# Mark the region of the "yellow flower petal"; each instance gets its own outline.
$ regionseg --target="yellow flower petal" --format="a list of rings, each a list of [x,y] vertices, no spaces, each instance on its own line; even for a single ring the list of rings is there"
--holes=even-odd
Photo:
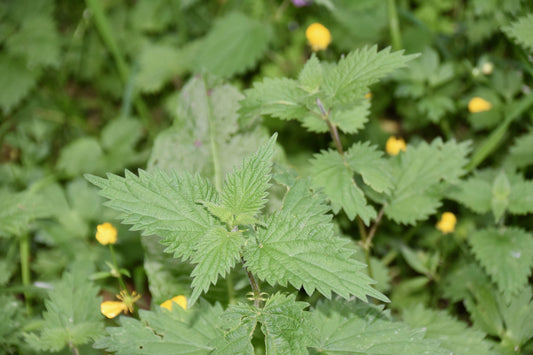
[[[401,138],[398,138],[398,139],[393,136],[392,136],[387,140],[385,149],[388,154],[393,156],[398,155],[400,151],[405,151],[406,149],[406,145],[405,141]]]
[[[169,310],[170,312],[172,309],[172,303],[176,303],[182,307],[183,309],[187,309],[187,301],[186,297],[182,295],[178,295],[162,303],[160,306]]]
[[[99,243],[103,245],[111,244],[115,244],[117,240],[117,231],[115,227],[111,224],[107,222],[97,226],[96,238]]]
[[[474,97],[469,101],[468,106],[468,108],[469,112],[473,113],[484,112],[489,110],[492,109],[493,105],[488,101],[480,97]]]
[[[127,307],[123,302],[119,301],[105,301],[103,302],[102,302],[100,307],[101,309],[101,313],[105,315],[106,317],[111,319],[114,318],[127,309]]]
[[[436,228],[440,230],[442,233],[446,234],[450,233],[454,231],[457,220],[456,216],[453,213],[449,212],[444,212],[441,217],[440,221],[436,224]]]
[[[306,30],[306,37],[313,51],[317,51],[326,49],[331,42],[331,36],[330,32],[326,27],[319,23],[312,23]]]

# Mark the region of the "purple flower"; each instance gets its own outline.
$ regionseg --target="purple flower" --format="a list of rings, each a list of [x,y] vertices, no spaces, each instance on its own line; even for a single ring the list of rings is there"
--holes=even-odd
[[[302,7],[311,5],[312,1],[313,0],[292,0],[292,3],[297,7]]]

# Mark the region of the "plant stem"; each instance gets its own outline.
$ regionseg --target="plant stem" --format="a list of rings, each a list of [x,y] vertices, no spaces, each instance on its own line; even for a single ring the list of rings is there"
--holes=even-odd
[[[344,155],[342,144],[340,141],[340,137],[337,128],[329,119],[329,112],[326,111],[324,107],[319,98],[317,98],[316,101],[321,113],[321,118],[326,122],[329,129],[330,134],[338,152],[342,155]]]
[[[125,58],[118,45],[114,37],[100,0],[86,0],[87,7],[89,8],[94,18],[94,22],[98,32],[104,43],[110,52],[117,68],[119,75],[124,85],[127,85],[130,80],[130,75]],[[152,122],[149,115],[149,112],[144,102],[137,94],[134,99],[134,105],[137,112],[148,128],[152,127]],[[150,134],[154,133],[152,129],[149,129]]]
[[[117,279],[118,277],[119,284],[121,288],[129,293],[129,290],[128,290],[120,272],[118,266],[114,249],[113,244],[109,244],[113,265],[115,269],[115,270],[118,274]]]
[[[253,293],[254,305],[257,309],[258,308],[260,307],[261,297],[261,293],[259,285],[252,273],[246,268],[244,259],[241,256],[241,260],[246,271],[252,288]]]
[[[29,235],[26,231],[24,234],[20,236],[19,246],[20,250],[21,273],[22,283],[25,288],[30,287],[30,265],[29,267],[30,259],[30,244]],[[26,310],[28,316],[32,316],[31,297],[29,292],[25,290],[24,294]]]
[[[387,6],[388,14],[389,27],[391,39],[392,47],[394,51],[402,49],[402,42],[401,33],[399,27],[399,22],[396,4],[395,0],[388,0]]]

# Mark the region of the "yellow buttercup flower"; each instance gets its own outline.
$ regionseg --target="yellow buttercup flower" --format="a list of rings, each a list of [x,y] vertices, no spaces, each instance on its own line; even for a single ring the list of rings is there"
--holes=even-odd
[[[444,212],[441,217],[440,221],[436,224],[436,228],[440,230],[442,233],[446,234],[450,233],[454,231],[457,220],[456,216],[453,213],[449,212]]]
[[[119,301],[106,301],[102,302],[100,307],[101,311],[101,313],[105,315],[106,317],[111,319],[114,318],[124,311],[126,311],[127,307],[123,302]]]
[[[489,110],[492,109],[493,105],[488,101],[480,97],[474,97],[469,101],[468,106],[468,108],[469,112],[474,113],[484,112]]]
[[[170,312],[172,309],[172,303],[176,303],[182,307],[183,309],[187,309],[187,301],[186,297],[182,295],[178,295],[162,303],[160,306],[169,310]]]
[[[319,23],[312,23],[306,30],[306,37],[313,51],[317,51],[326,49],[331,42],[331,36],[330,32],[326,27]]]
[[[97,226],[96,238],[99,243],[103,245],[111,244],[115,244],[117,240],[117,231],[115,227],[111,224],[107,222]]]
[[[134,291],[130,294],[124,290],[119,293],[121,294],[115,296],[121,301],[105,301],[101,303],[101,313],[105,315],[106,317],[111,319],[117,316],[122,312],[126,313],[130,312],[131,314],[134,310],[134,303],[139,300],[141,296]]]
[[[385,150],[388,154],[393,156],[398,155],[400,151],[405,151],[406,149],[406,145],[405,141],[401,138],[397,138],[393,136],[392,136],[387,139]]]

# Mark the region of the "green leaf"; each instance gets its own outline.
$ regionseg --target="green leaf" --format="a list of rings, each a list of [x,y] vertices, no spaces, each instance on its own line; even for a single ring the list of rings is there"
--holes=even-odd
[[[276,293],[269,298],[264,307],[260,311],[258,319],[261,324],[261,330],[265,336],[266,354],[308,354],[307,347],[309,343],[309,314],[303,310],[309,306],[306,302],[298,302],[295,295],[284,295],[280,293]]]
[[[509,201],[508,206],[509,212],[513,214],[524,215],[529,213],[533,213],[533,181],[525,181],[521,179],[517,181],[513,181],[511,188],[511,192],[509,196]]]
[[[395,185],[393,192],[385,209],[385,214],[390,218],[400,223],[413,224],[418,220],[422,220],[433,214],[440,205],[440,195],[435,190],[442,181],[454,184],[459,182],[459,178],[465,173],[464,167],[468,161],[466,157],[470,150],[468,142],[457,143],[453,140],[445,143],[438,137],[429,145],[424,142],[415,147],[409,146],[406,152],[399,154],[393,166],[392,174]]]
[[[24,310],[21,302],[15,298],[15,295],[2,294],[0,297],[0,343],[2,346],[3,350],[9,353],[11,344],[14,351],[15,346],[21,344],[21,329],[24,322]]]
[[[98,290],[82,271],[66,272],[60,281],[49,294],[49,298],[46,302],[46,310],[43,314],[44,321],[39,333],[26,334],[26,340],[33,348],[43,351],[58,351],[67,346],[77,346],[88,343],[103,333],[103,317],[100,313],[100,305],[101,299],[97,296]]]
[[[279,284],[284,286],[288,283],[298,289],[303,287],[310,296],[316,289],[329,299],[332,291],[345,298],[349,298],[351,294],[365,301],[368,295],[387,302],[386,297],[371,287],[372,281],[363,270],[364,265],[350,258],[353,251],[345,247],[345,242],[333,234],[333,227],[330,221],[331,217],[324,214],[323,199],[312,198],[312,193],[308,190],[304,195],[302,190],[297,188],[291,188],[285,200],[283,209],[273,215],[265,221],[267,228],[260,228],[244,248],[243,255],[247,269],[262,280],[272,285]],[[299,207],[303,203],[307,203],[308,207],[301,211]],[[299,193],[297,197],[290,197],[294,193]]]
[[[241,165],[243,158],[256,151],[260,144],[269,137],[266,132],[257,127],[249,127],[245,130],[239,125],[237,112],[242,95],[235,87],[227,84],[212,86],[205,77],[195,76],[183,87],[177,101],[177,110],[173,106],[172,111],[177,113],[174,125],[157,136],[148,165],[149,169],[156,167],[166,170],[173,169],[195,173],[200,173],[207,178],[211,178],[216,185],[218,180],[221,186],[215,186],[221,190],[222,181],[225,175],[233,170],[235,166]]]
[[[475,176],[459,183],[454,190],[449,193],[447,197],[448,197],[464,205],[473,211],[480,214],[486,213],[490,210],[491,206],[492,192],[490,183],[478,177]]]
[[[410,326],[416,328],[422,328],[426,329],[425,338],[438,340],[443,348],[450,350],[454,354],[460,355],[479,354],[486,354],[490,353],[490,343],[484,340],[485,334],[478,330],[468,327],[467,324],[455,319],[443,311],[430,310],[419,304],[415,307],[408,309],[403,312],[403,320]]]
[[[257,324],[257,314],[258,310],[251,305],[239,303],[235,305],[230,305],[226,311],[221,316],[221,324],[224,331],[223,336],[217,337],[214,342],[215,349],[214,354],[241,354],[254,355],[254,349],[251,342],[255,328]]]
[[[0,106],[5,114],[9,113],[16,106],[28,95],[30,91],[37,83],[40,73],[40,68],[28,68],[21,58],[3,53],[0,57],[0,87],[9,88],[9,90],[2,90],[0,93]]]
[[[519,44],[523,46],[526,50],[533,51],[533,40],[530,33],[533,33],[533,12],[519,18],[515,21],[509,26],[502,28],[503,32],[509,37]]]
[[[143,92],[148,93],[153,93],[161,90],[163,86],[174,77],[183,74],[188,68],[190,64],[188,60],[187,51],[191,49],[187,47],[184,49],[180,50],[172,46],[164,44],[153,44],[143,47],[139,55],[139,71],[135,77],[136,86]]]
[[[314,52],[309,59],[308,59],[303,68],[299,73],[298,80],[300,87],[308,93],[311,94],[318,92],[318,91],[323,79],[323,71],[320,63]]]
[[[28,67],[51,66],[58,66],[60,62],[60,48],[61,43],[52,17],[47,14],[34,14],[25,16],[17,32],[11,35],[6,42],[7,49],[12,54],[26,59],[24,65]]]
[[[107,179],[86,175],[86,179],[101,189],[100,194],[110,200],[105,205],[123,213],[122,218],[124,223],[133,225],[133,230],[142,230],[144,235],[158,235],[163,238],[161,242],[167,246],[166,251],[187,260],[194,254],[196,244],[210,229],[216,221],[203,206],[199,205],[194,201],[209,201],[216,202],[216,191],[209,182],[199,177],[188,174],[179,177],[175,171],[168,173],[155,169],[151,174],[139,169],[139,177],[126,170],[125,178],[109,173]]]
[[[392,185],[392,177],[389,164],[383,157],[383,153],[378,150],[376,146],[371,146],[369,142],[359,142],[351,146],[346,153],[347,160],[351,168],[362,176],[364,183],[366,184],[378,192],[390,193],[389,192]]]
[[[267,191],[270,186],[269,182],[271,177],[272,159],[274,152],[274,144],[278,134],[274,134],[266,145],[261,146],[258,151],[244,160],[241,167],[237,168],[231,173],[227,175],[220,197],[221,202],[223,206],[229,209],[234,219],[234,223],[230,226],[246,223],[254,219],[266,203]]]
[[[496,177],[492,185],[492,196],[491,205],[493,214],[496,222],[500,220],[508,206],[508,198],[511,192],[511,186],[509,181],[503,169]]]
[[[197,264],[191,275],[194,278],[192,284],[194,290],[188,302],[191,307],[194,304],[202,292],[207,292],[211,283],[215,284],[218,278],[218,275],[225,276],[240,258],[240,254],[241,248],[244,243],[244,239],[240,233],[236,232],[228,232],[224,227],[218,226],[214,226],[199,240],[195,246],[195,254],[192,259],[192,262]]]
[[[517,138],[514,142],[510,149],[509,156],[510,161],[515,165],[520,168],[528,166],[533,164],[533,131],[530,132]]]
[[[100,145],[99,141],[91,137],[82,137],[66,145],[61,151],[59,159],[57,163],[57,168],[62,170],[70,177],[78,176],[84,173],[104,173],[104,168],[103,164],[104,154]],[[87,152],[91,152],[91,154],[87,154]]]
[[[246,98],[241,101],[241,106],[240,113],[248,116],[259,115],[270,115],[284,120],[297,119],[306,115],[308,111],[304,105],[303,99],[307,94],[300,86],[297,81],[285,78],[265,78],[262,82],[254,83],[253,88],[245,91]]]
[[[349,219],[353,220],[357,214],[368,226],[371,219],[376,217],[376,212],[372,206],[368,205],[364,194],[360,188],[355,184],[353,177],[354,173],[345,161],[343,156],[332,150],[317,153],[311,163],[312,167],[311,174],[314,183],[318,186],[323,187],[325,193],[331,201],[333,212],[337,214],[342,207]]]
[[[344,105],[332,110],[329,120],[342,131],[348,134],[354,134],[361,130],[368,121],[368,117],[370,113],[370,100],[365,100],[354,105]],[[327,125],[323,120],[323,125]]]
[[[382,50],[378,52],[377,46],[367,47],[369,46],[351,52],[340,60],[337,66],[325,76],[322,89],[329,102],[338,103],[350,103],[355,99],[362,98],[370,85],[378,81],[383,77],[394,70],[405,66],[407,62],[417,57],[419,55],[412,55],[404,56],[402,51],[390,52],[390,47]]]
[[[172,307],[172,311],[160,308],[154,312],[142,310],[139,311],[140,321],[123,315],[119,319],[120,327],[113,327],[107,328],[108,336],[97,340],[93,346],[98,349],[105,349],[110,352],[115,352],[119,355],[125,355],[170,354],[174,353],[187,354],[210,354],[214,348],[211,344],[217,337],[221,336],[219,328],[221,315],[223,311],[220,305],[211,306],[202,301],[196,308],[184,310],[180,307]]]
[[[499,230],[491,228],[474,232],[468,239],[473,252],[477,259],[497,285],[499,290],[505,295],[509,296],[514,294],[520,290],[526,285],[533,266],[533,236],[529,233],[521,229],[514,227],[509,227],[504,230]]]
[[[403,322],[392,322],[389,317],[377,307],[353,302],[350,304],[343,304],[339,305],[324,303],[319,306],[318,310],[312,312],[312,324],[315,328],[312,345],[319,352],[329,354],[400,354],[436,354],[447,355],[451,352],[440,347],[438,341],[424,338],[425,329],[412,329]]]
[[[232,12],[222,17],[217,20],[207,35],[202,41],[195,58],[195,66],[197,70],[205,69],[214,74],[225,77],[230,77],[236,74],[240,74],[252,69],[263,55],[267,49],[272,36],[270,27],[267,24],[251,18],[242,13],[236,12]]]

